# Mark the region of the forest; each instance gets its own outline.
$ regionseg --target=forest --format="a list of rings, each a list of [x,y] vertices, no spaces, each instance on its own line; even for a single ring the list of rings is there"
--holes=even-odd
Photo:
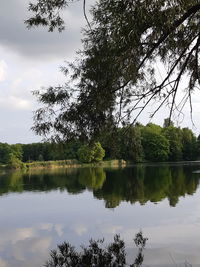
[[[84,143],[79,139],[74,139],[65,143],[54,143],[46,142],[27,144],[15,144],[10,145],[6,143],[0,143],[0,163],[2,164],[19,165],[20,162],[25,162],[59,160],[76,159],[84,163],[97,162],[103,159],[121,159],[132,162],[154,162],[177,161],[197,160],[200,156],[200,134],[197,138],[194,133],[188,128],[175,127],[172,121],[168,127],[168,119],[165,119],[163,127],[152,123],[149,123],[145,126],[137,122],[134,126],[127,126],[123,128],[118,128],[117,131],[103,135],[96,143]]]

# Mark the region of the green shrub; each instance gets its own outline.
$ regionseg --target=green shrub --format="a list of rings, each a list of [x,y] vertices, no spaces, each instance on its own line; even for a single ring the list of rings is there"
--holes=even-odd
[[[9,153],[8,158],[8,162],[7,166],[10,168],[15,169],[20,169],[25,167],[24,163],[18,158],[17,157],[14,153]]]
[[[104,158],[105,154],[105,150],[104,150],[99,142],[97,142],[91,145],[84,145],[80,147],[78,151],[78,155],[79,161],[83,162],[84,163],[98,162],[102,160]]]

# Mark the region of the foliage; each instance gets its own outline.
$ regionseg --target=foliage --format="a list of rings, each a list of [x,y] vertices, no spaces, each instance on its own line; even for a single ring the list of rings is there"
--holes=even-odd
[[[89,145],[84,145],[80,147],[78,151],[78,157],[80,161],[84,163],[88,163],[92,162],[94,156],[93,155],[93,151]]]
[[[196,159],[197,153],[197,143],[196,138],[191,130],[187,128],[183,128],[182,131],[182,140],[183,150],[182,148],[183,158],[186,160],[192,160]]]
[[[197,151],[196,149],[197,153],[197,156],[199,159],[200,155],[200,135],[198,135],[197,140],[196,147],[197,145]]]
[[[91,145],[84,145],[79,148],[78,153],[78,157],[80,161],[84,163],[97,162],[101,161],[104,157],[105,156],[105,152],[100,143],[98,142],[95,143]]]
[[[164,135],[167,139],[169,143],[169,160],[172,161],[177,161],[182,159],[182,135],[181,130],[182,129],[171,126],[168,126],[170,127],[163,128],[163,133]]]
[[[108,130],[115,130],[119,124],[124,125],[130,122],[133,114],[135,121],[144,109],[155,100],[157,104],[151,115],[155,114],[163,104],[170,105],[169,121],[175,110],[181,111],[187,100],[192,104],[192,93],[194,88],[200,84],[199,61],[199,47],[200,43],[199,28],[200,4],[197,0],[184,1],[141,0],[137,1],[121,0],[98,0],[91,10],[92,20],[91,24],[84,30],[83,47],[78,60],[73,64],[63,69],[65,74],[72,73],[64,86],[54,88],[50,86],[46,91],[36,92],[39,102],[44,106],[35,112],[35,123],[33,128],[37,134],[48,135],[53,129],[55,133],[54,139],[68,139],[76,136],[86,139],[90,139]],[[67,6],[68,1],[62,0],[51,1],[37,0],[35,5],[31,4],[29,9],[34,12],[35,17],[27,22],[30,26],[43,24],[53,30],[56,26],[61,31],[63,23],[58,12]],[[185,95],[180,102],[176,102],[177,94],[181,86],[181,80],[187,75],[185,82]],[[157,64],[162,65],[162,79],[158,78]],[[76,92],[76,101],[73,97]],[[70,67],[71,71],[67,72]]]
[[[172,122],[169,126],[162,127],[152,123],[150,123],[145,126],[138,124],[134,126],[130,125],[129,126],[116,128],[116,131],[111,134],[107,133],[103,134],[100,139],[100,142],[90,142],[84,143],[78,138],[71,140],[70,142],[54,143],[47,142],[43,143],[21,144],[11,145],[4,143],[0,143],[0,164],[7,164],[10,159],[10,154],[13,154],[19,160],[25,162],[38,162],[72,160],[79,160],[85,163],[93,163],[98,162],[104,159],[121,159],[132,162],[153,161],[168,161],[191,160],[197,160],[200,156],[200,138],[197,138],[191,130],[187,128],[174,127]]]
[[[5,164],[8,162],[8,158],[10,153],[12,152],[11,148],[8,144],[4,143],[0,143],[0,163]]]
[[[23,162],[13,153],[9,153],[7,161],[7,166],[10,168],[14,169],[18,169],[25,168],[25,166]]]
[[[143,160],[143,149],[142,145],[141,132],[140,127],[128,127],[126,128],[121,130],[120,133],[121,133],[120,140],[120,144],[119,142],[120,148],[120,157],[125,160],[130,160],[134,162],[139,162]],[[126,134],[124,133],[126,130]]]
[[[105,155],[105,150],[104,150],[99,142],[95,142],[97,143],[94,143],[92,147],[93,151],[93,161],[96,162],[102,161]]]
[[[6,143],[0,143],[0,163],[5,164],[10,164],[8,165],[15,167],[13,168],[17,168],[22,165],[21,159],[22,161],[22,155],[23,151],[22,150],[22,146],[20,144],[10,145]]]
[[[56,28],[60,31],[64,30],[64,21],[61,17],[59,13],[59,12],[67,6],[69,1],[71,0],[65,1],[67,0],[47,0],[49,1],[43,0],[38,0],[37,3],[33,4],[34,3],[29,3],[29,11],[33,12],[34,16],[25,21],[26,25],[27,23],[28,28],[35,26],[41,25],[46,26],[48,27],[50,32],[51,32]]]
[[[164,118],[163,128],[165,128],[169,126],[170,126],[174,127],[174,123],[169,119],[171,118],[166,118],[165,120]]]
[[[168,160],[169,148],[169,143],[167,139],[158,131],[155,130],[155,127],[152,127],[150,124],[148,127],[148,125],[142,129],[142,144],[144,149],[145,157],[146,160],[155,161],[166,161]]]
[[[40,161],[42,156],[44,161],[53,160],[75,159],[77,158],[77,152],[81,144],[78,140],[73,140],[73,141],[66,143],[48,143],[50,142],[40,143],[24,144],[22,145],[23,153],[23,160],[24,162],[33,161]]]
[[[77,252],[75,248],[69,243],[64,242],[63,244],[59,245],[57,250],[53,250],[50,255],[50,260],[44,265],[47,267],[62,267],[66,266],[71,267],[79,267],[77,266],[88,267],[92,266],[101,267],[110,267],[119,266],[123,267],[127,266],[134,267],[140,267],[143,262],[143,251],[145,247],[147,239],[143,237],[142,232],[139,232],[135,237],[134,241],[139,250],[135,260],[133,264],[127,264],[126,260],[125,245],[124,241],[120,237],[120,235],[115,235],[113,243],[109,244],[106,248],[102,247],[104,240],[98,240],[96,241],[91,239],[88,247],[82,247],[82,252]]]

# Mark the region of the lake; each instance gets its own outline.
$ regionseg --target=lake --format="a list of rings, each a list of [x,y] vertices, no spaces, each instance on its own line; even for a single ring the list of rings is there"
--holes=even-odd
[[[137,251],[133,242],[136,233],[142,230],[143,234],[148,240],[144,254],[145,258],[144,266],[157,266],[161,267],[174,266],[185,266],[186,261],[194,266],[200,266],[200,190],[199,186],[200,178],[200,163],[188,163],[184,164],[138,165],[134,167],[105,169],[99,167],[93,168],[42,170],[26,172],[10,172],[0,173],[0,267],[28,267],[42,266],[48,258],[50,250],[65,240],[78,247],[82,244],[87,245],[90,238],[98,239],[104,237],[106,243],[112,241],[115,234],[119,234],[126,241],[128,258],[132,257]]]

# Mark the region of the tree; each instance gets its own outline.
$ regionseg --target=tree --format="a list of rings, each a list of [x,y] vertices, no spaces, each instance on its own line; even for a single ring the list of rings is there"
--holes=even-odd
[[[12,151],[10,146],[6,143],[0,143],[0,163],[5,164],[7,164],[8,163],[9,155]]]
[[[181,111],[188,99],[192,110],[192,93],[195,87],[200,84],[200,70],[199,51],[200,39],[199,28],[200,4],[198,0],[169,1],[165,0],[140,0],[136,1],[122,0],[99,0],[91,10],[92,22],[85,30],[81,55],[77,63],[70,65],[73,73],[69,80],[76,80],[75,87],[70,88],[68,81],[64,87],[49,88],[44,92],[37,92],[37,98],[45,106],[35,112],[35,124],[33,128],[37,134],[44,135],[49,134],[53,129],[57,134],[53,137],[63,139],[77,136],[88,139],[99,134],[99,131],[104,132],[113,128],[120,123],[124,124],[134,123],[147,106],[155,100],[160,101],[151,115],[152,116],[165,104],[170,105],[169,121],[175,110]],[[60,11],[73,1],[58,0],[54,1],[37,0],[36,4],[30,4],[29,8],[35,15],[26,22],[29,26],[45,25],[51,31],[56,28],[63,31],[63,21],[60,16]],[[182,87],[181,82],[185,74],[188,77],[185,82],[185,95],[179,103],[176,99],[178,90]],[[158,79],[157,70],[157,64],[162,65],[162,79]],[[60,111],[55,112],[54,107],[60,106]],[[76,101],[71,97],[76,92]],[[69,68],[63,68],[65,75]],[[135,119],[131,121],[132,112]]]
[[[168,126],[170,127],[163,128],[163,133],[167,140],[168,140],[169,144],[169,160],[172,161],[177,161],[182,159],[182,135],[181,130],[182,129],[171,126]]]
[[[0,163],[6,164],[10,164],[11,160],[13,163],[14,161],[17,162],[17,161],[21,162],[22,158],[22,154],[23,154],[22,150],[22,146],[20,144],[10,145],[6,143],[0,143]]]
[[[103,157],[104,159],[105,154],[105,150],[104,150],[99,142],[98,142],[94,143],[94,144],[92,148],[93,150],[93,161],[96,162],[102,161]]]
[[[165,128],[169,126],[174,126],[174,123],[169,119],[171,118],[166,118],[165,120],[164,118],[163,128]]]
[[[105,156],[105,152],[100,143],[98,142],[95,143],[91,145],[84,145],[79,148],[78,153],[78,157],[80,161],[84,163],[97,162],[101,161],[104,157]]]
[[[90,145],[84,145],[80,147],[78,151],[78,158],[81,162],[85,163],[89,163],[92,162],[93,158],[93,150],[88,146]]]
[[[56,250],[51,251],[50,258],[44,266],[49,267],[79,267],[77,266],[88,267],[93,266],[100,267],[104,267],[119,266],[123,267],[127,266],[134,267],[141,267],[144,259],[144,255],[143,252],[145,248],[148,238],[143,237],[142,231],[136,234],[134,239],[134,243],[138,249],[138,252],[134,261],[132,265],[127,263],[125,248],[125,243],[120,237],[120,235],[114,235],[114,241],[105,248],[103,247],[104,239],[95,241],[91,239],[88,247],[82,246],[80,252],[77,252],[75,248],[69,243],[65,242],[58,246]]]
[[[25,168],[25,166],[23,162],[13,153],[9,153],[7,162],[7,166],[12,169],[20,169]]]
[[[197,143],[196,138],[193,133],[189,128],[183,128],[182,131],[182,143],[183,149],[182,147],[183,155],[183,159],[186,160],[195,160],[197,156]]]
[[[142,129],[142,143],[146,160],[153,161],[166,161],[168,160],[169,152],[169,143],[165,136],[160,133],[159,131],[155,131],[155,128],[150,126],[147,126]]]
[[[122,128],[121,131],[121,137],[120,142],[119,144],[121,153],[120,154],[121,158],[125,160],[130,160],[136,162],[140,162],[143,158],[143,152],[142,143],[141,132],[140,127],[135,127],[129,127],[127,128],[127,133],[125,135],[124,132],[126,129]]]

